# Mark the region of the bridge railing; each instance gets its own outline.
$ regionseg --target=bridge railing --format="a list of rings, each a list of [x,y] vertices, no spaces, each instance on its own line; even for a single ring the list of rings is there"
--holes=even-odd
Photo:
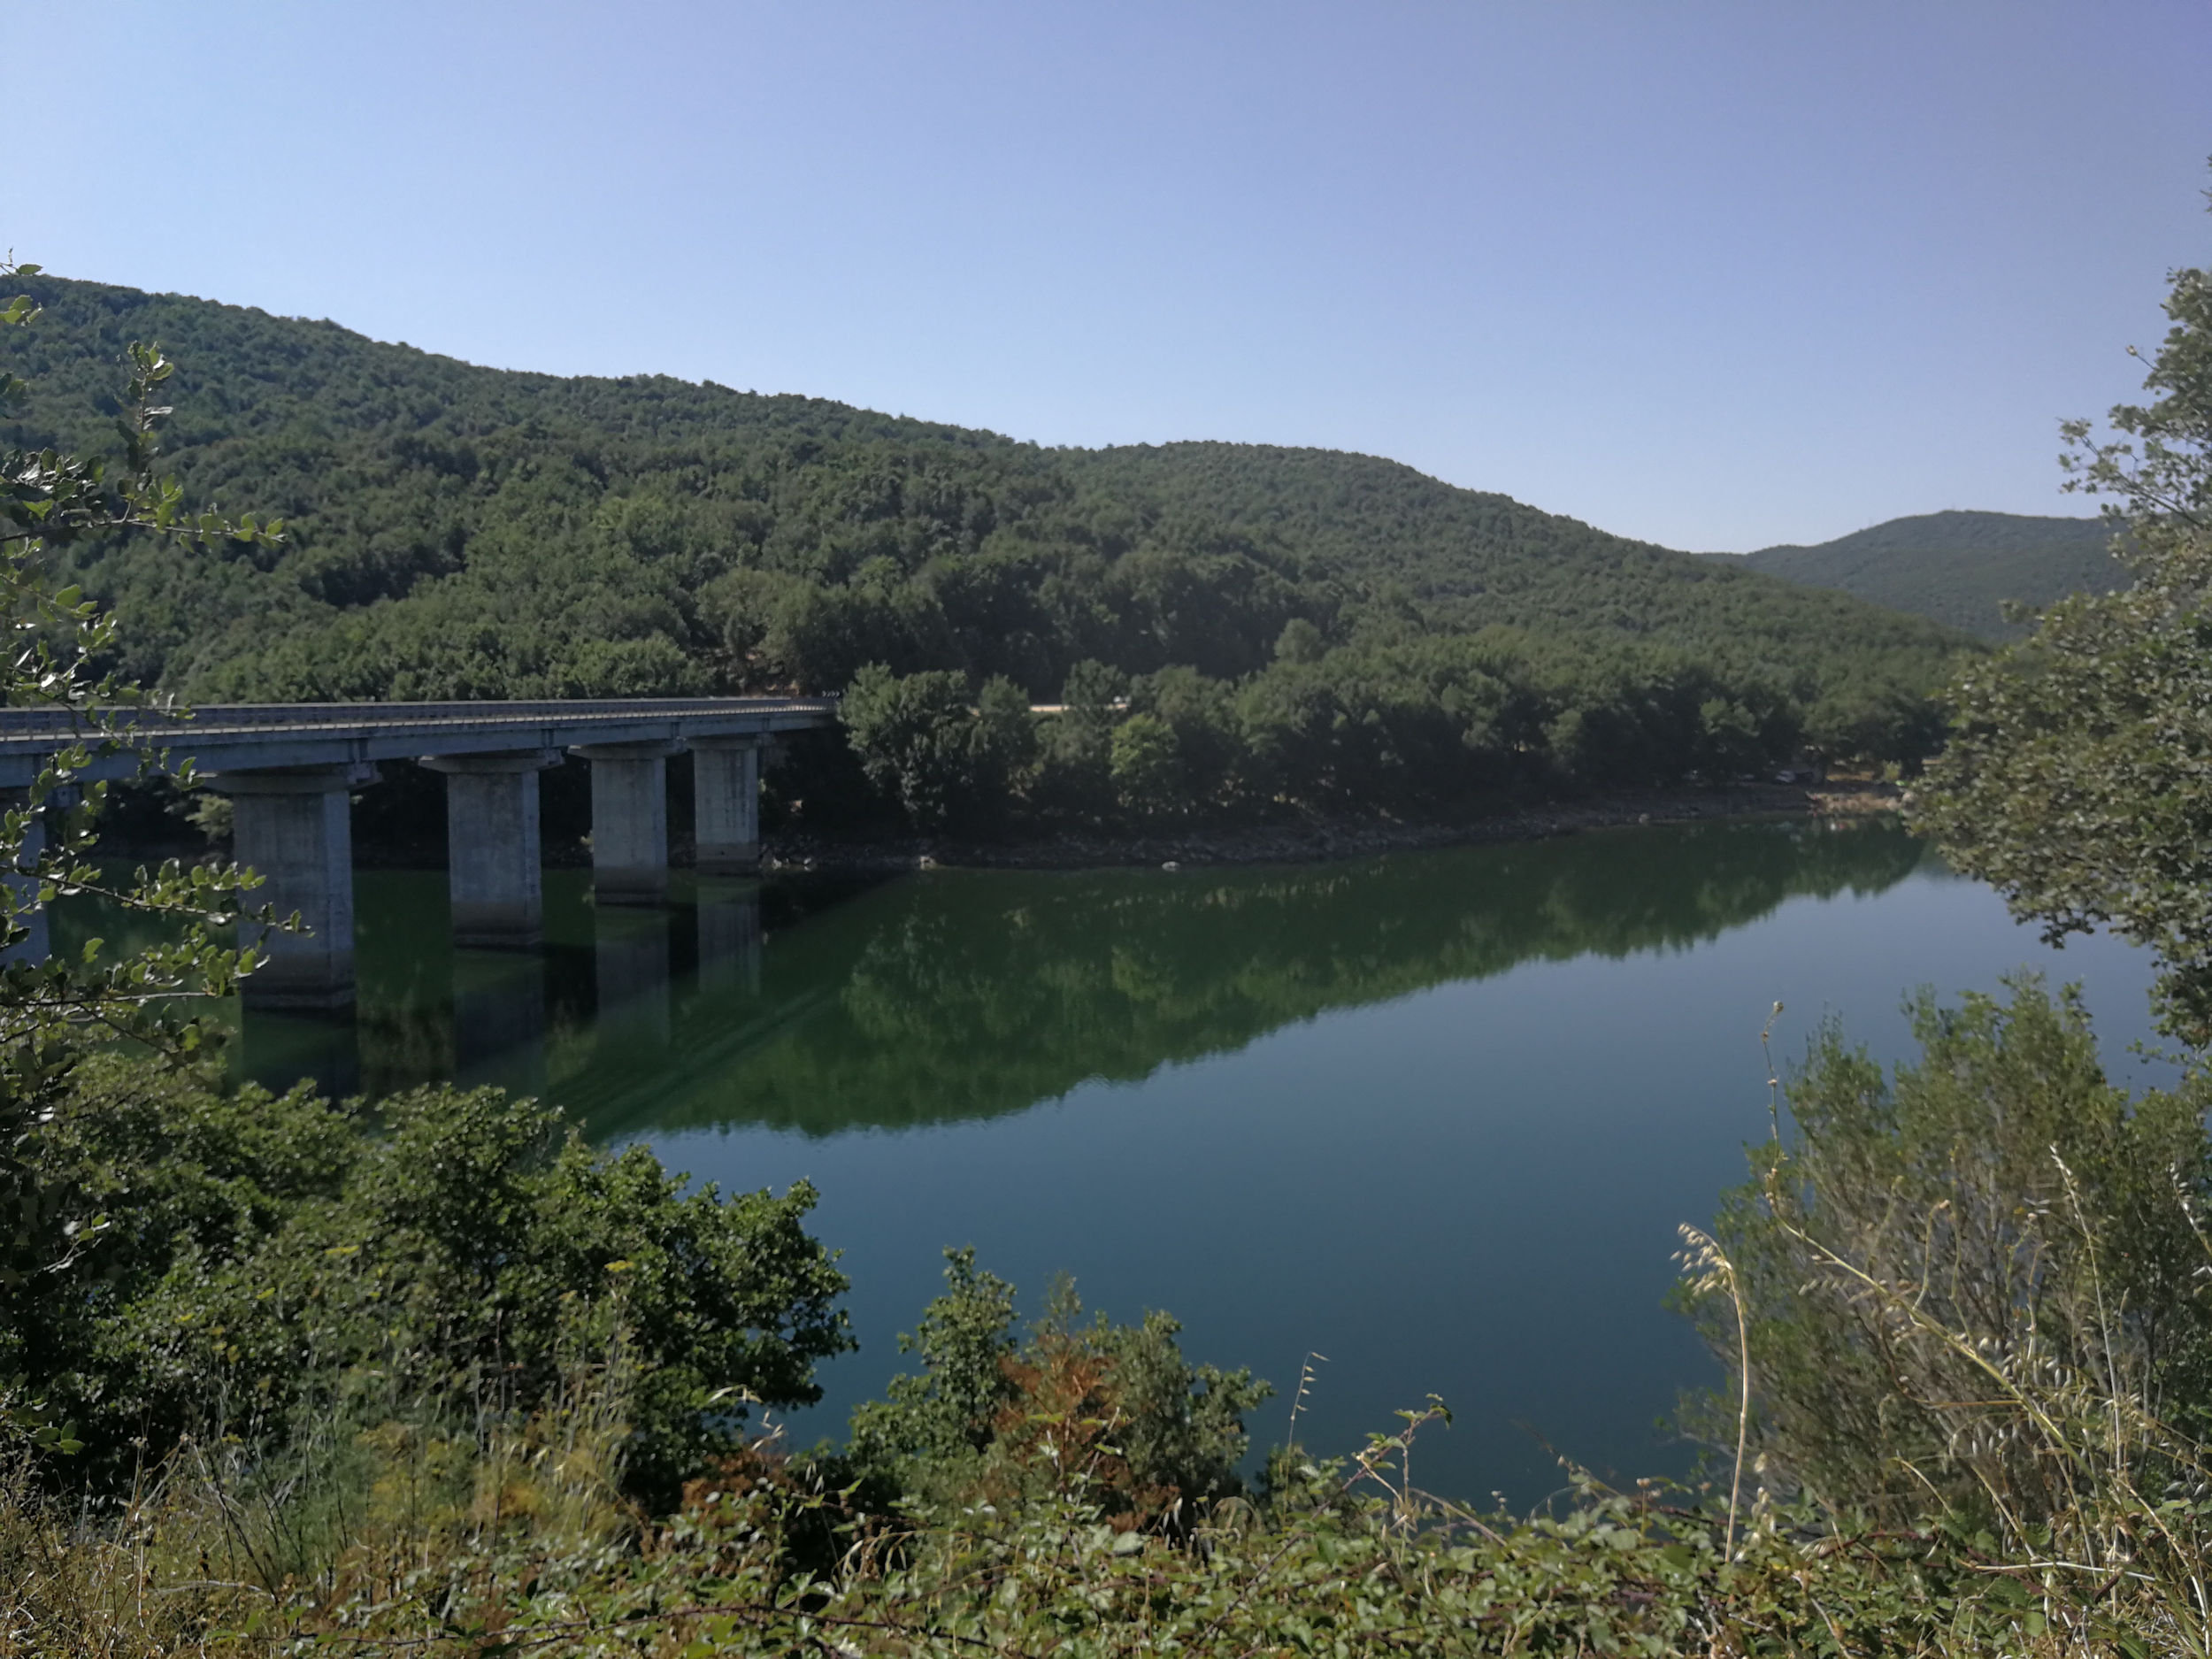
[[[127,705],[104,710],[114,728],[151,735],[278,729],[304,731],[455,726],[475,727],[504,722],[525,726],[595,723],[607,720],[689,719],[787,716],[833,717],[839,704],[835,696],[817,697],[734,697],[224,704],[203,704],[188,709]],[[69,710],[0,707],[0,742],[73,738],[90,729],[87,717]]]

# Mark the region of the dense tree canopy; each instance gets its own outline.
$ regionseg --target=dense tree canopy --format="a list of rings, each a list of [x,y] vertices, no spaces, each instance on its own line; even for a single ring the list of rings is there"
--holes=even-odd
[[[173,450],[185,486],[203,498],[270,504],[289,521],[284,544],[196,560],[142,537],[88,550],[81,575],[124,620],[115,662],[130,674],[206,699],[410,698],[843,689],[863,668],[959,675],[972,694],[999,678],[1035,701],[1056,702],[1083,664],[1154,680],[1154,726],[1094,751],[1096,792],[1146,809],[1181,775],[1210,790],[1230,749],[1251,757],[1249,789],[1325,799],[1461,746],[1474,757],[1413,792],[1464,793],[1479,774],[1606,775],[1635,744],[1639,776],[1772,758],[1801,741],[1906,754],[1926,741],[1925,698],[1960,640],[1938,626],[1645,544],[1362,456],[1216,443],[1070,452],[795,396],[764,396],[664,379],[571,380],[481,369],[318,324],[171,296],[39,278],[47,326],[3,348],[36,374],[8,436],[96,442],[105,426],[110,367],[129,337],[160,337],[180,356]],[[1715,742],[1684,742],[1710,709]],[[1562,766],[1509,761],[1538,744]],[[1199,710],[1234,710],[1233,731]]]

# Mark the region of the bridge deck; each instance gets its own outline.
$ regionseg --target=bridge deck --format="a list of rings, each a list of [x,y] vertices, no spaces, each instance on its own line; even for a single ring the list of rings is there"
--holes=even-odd
[[[578,745],[775,734],[828,726],[835,717],[834,698],[720,698],[222,705],[201,705],[185,718],[153,709],[124,712],[115,724],[130,740],[194,762],[204,772],[322,765]],[[0,709],[0,788],[30,784],[45,757],[73,742],[98,736],[66,713],[38,708]],[[127,777],[138,769],[134,755],[96,756],[84,777]]]

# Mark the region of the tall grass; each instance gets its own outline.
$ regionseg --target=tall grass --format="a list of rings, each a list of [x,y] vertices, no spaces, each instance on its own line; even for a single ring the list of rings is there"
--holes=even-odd
[[[1924,996],[1915,1007],[1922,1057],[1888,1077],[1830,1031],[1818,1039],[1789,1092],[1793,1128],[1754,1154],[1754,1179],[1725,1205],[1714,1239],[1697,1234],[1685,1298],[1737,1382],[1740,1413],[1709,1410],[1705,1428],[1773,1494],[1807,1496],[1841,1526],[1943,1534],[1982,1572],[2029,1591],[2050,1628],[2169,1653],[2212,1656],[2212,1461],[2202,1440],[2212,1364],[2212,1241],[2200,1220],[2212,1171],[2202,1077],[2131,1100],[2105,1079],[2079,1002],[2023,980],[2007,1004],[1979,997],[1947,1010]]]
[[[527,1415],[510,1409],[481,1379],[433,1398],[384,1401],[388,1413],[303,1418],[269,1440],[218,1431],[188,1441],[109,1504],[73,1503],[56,1492],[53,1470],[22,1445],[0,1460],[0,1655],[80,1655],[117,1659],[169,1654],[258,1654],[337,1637],[350,1627],[380,1624],[380,1647],[448,1632],[450,1612],[478,1596],[512,1563],[527,1558],[532,1578],[603,1574],[626,1555],[641,1524],[619,1489],[631,1365],[627,1340],[618,1332],[596,1353],[568,1352],[555,1397]]]

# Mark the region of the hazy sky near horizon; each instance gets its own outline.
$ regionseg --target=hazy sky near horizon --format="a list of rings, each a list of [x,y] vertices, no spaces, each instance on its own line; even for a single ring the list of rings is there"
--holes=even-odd
[[[2169,268],[2212,261],[2212,6],[2193,3],[1455,4],[626,4],[76,0],[38,27],[45,62],[8,79],[17,109],[0,202],[0,244],[61,273],[314,317],[483,364],[566,373],[657,373],[825,397],[1065,445],[1218,439],[1360,449],[1670,546],[1717,550],[1822,540],[1896,515],[1956,506],[2047,513],[2092,510],[2056,492],[2056,422],[2134,395]]]

